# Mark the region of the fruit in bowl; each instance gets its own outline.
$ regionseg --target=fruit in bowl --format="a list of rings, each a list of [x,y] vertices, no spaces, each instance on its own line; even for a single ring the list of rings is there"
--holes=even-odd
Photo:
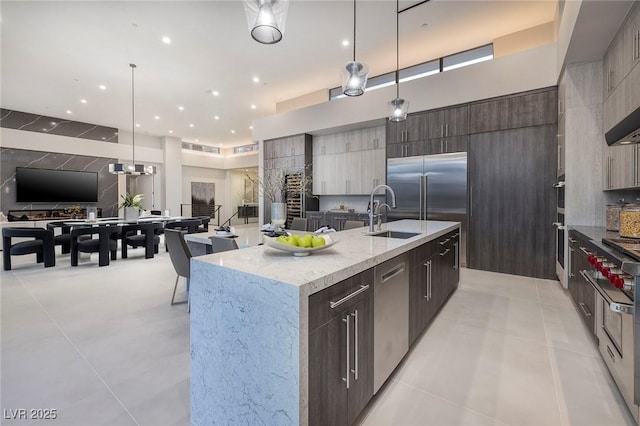
[[[304,256],[308,255],[312,252],[331,246],[337,242],[328,236],[318,236],[308,233],[309,234],[299,235],[295,234],[265,239],[265,244],[278,249],[292,252],[296,256]]]

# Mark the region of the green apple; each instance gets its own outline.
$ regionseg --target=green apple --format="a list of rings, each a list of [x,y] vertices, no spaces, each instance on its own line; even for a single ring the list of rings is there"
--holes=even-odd
[[[299,247],[306,248],[312,247],[312,239],[310,238],[306,238],[306,237],[298,240],[298,243]]]
[[[325,239],[317,236],[312,238],[312,247],[321,247],[325,245],[326,243]]]

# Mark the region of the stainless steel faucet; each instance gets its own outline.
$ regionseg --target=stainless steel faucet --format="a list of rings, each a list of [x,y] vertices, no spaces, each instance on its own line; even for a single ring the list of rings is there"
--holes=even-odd
[[[381,188],[384,188],[390,192],[392,199],[392,203],[391,207],[394,208],[396,207],[395,194],[392,188],[384,184],[382,184],[375,187],[372,191],[370,195],[370,205],[371,207],[369,213],[369,232],[375,232],[374,221],[374,216],[377,214],[374,211],[374,195],[377,190]],[[378,214],[380,210],[380,207],[378,207]]]
[[[381,230],[382,216],[381,212],[383,207],[387,207],[388,211],[391,207],[386,203],[383,203],[379,205],[377,211],[377,227],[379,231]]]

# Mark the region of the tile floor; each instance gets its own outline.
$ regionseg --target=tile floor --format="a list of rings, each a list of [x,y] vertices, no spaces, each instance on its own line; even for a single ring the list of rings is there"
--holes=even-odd
[[[29,256],[14,257],[14,271],[1,273],[1,386],[2,424],[119,425],[189,425],[189,318],[184,305],[169,306],[175,275],[165,250],[151,260],[145,260],[141,249],[131,251],[129,259],[119,259],[107,267],[98,268],[96,255],[76,268],[70,268],[68,256],[57,255],[57,267],[44,269]],[[555,282],[463,269],[460,287],[370,405],[363,418],[363,425],[590,425],[599,426],[632,425],[632,419],[567,295]],[[56,421],[8,420],[9,409],[54,408],[58,414]]]

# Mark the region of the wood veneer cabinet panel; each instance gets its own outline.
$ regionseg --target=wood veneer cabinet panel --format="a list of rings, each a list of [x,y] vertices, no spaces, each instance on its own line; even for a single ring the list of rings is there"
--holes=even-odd
[[[556,177],[556,125],[546,125],[502,131],[482,133],[470,136],[468,162],[469,184],[469,226],[468,251],[470,268],[549,279],[555,279],[555,229],[552,224],[556,210],[553,184]]]
[[[509,128],[509,113],[510,103],[509,99],[498,99],[474,104],[469,106],[469,133],[477,133],[501,130]]]

